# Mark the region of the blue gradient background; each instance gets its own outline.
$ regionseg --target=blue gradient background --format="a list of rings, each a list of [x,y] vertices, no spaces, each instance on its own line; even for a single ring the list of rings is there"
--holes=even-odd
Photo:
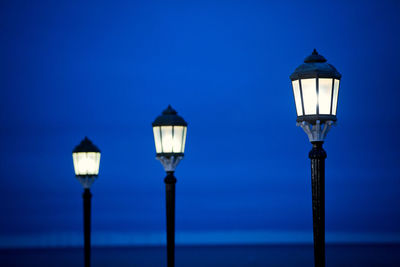
[[[145,242],[152,235],[162,235],[165,228],[164,172],[160,163],[156,161],[151,122],[170,103],[189,123],[185,158],[177,168],[176,230],[184,242],[238,242],[249,233],[259,242],[269,242],[271,234],[259,237],[259,233],[280,233],[271,242],[312,241],[312,222],[309,153],[310,145],[306,136],[295,124],[296,115],[289,75],[315,47],[343,74],[338,109],[338,124],[328,135],[325,147],[328,154],[326,165],[326,230],[330,241],[340,232],[344,241],[380,240],[400,235],[399,99],[400,21],[400,3],[396,1],[120,1],[82,3],[78,1],[1,1],[0,7],[0,234],[5,246],[18,235],[21,245],[29,239],[60,240],[59,232],[67,236],[65,243],[80,239],[82,227],[81,187],[74,177],[71,152],[86,134],[102,151],[99,180],[93,185],[93,237],[98,243],[135,242],[135,234]],[[290,233],[306,233],[304,237]]]

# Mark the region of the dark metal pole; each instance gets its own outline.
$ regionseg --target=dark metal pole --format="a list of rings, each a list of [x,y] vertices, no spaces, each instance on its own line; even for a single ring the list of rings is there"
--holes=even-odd
[[[174,176],[174,172],[173,171],[167,172],[167,176],[164,180],[166,187],[166,207],[167,229],[167,267],[174,267],[174,260],[175,238],[175,185],[177,180]]]
[[[83,197],[84,227],[84,266],[86,267],[90,267],[90,262],[91,242],[91,199],[92,195],[90,191],[90,189],[86,188],[84,190]]]
[[[327,156],[325,151],[322,146],[324,142],[319,141],[317,142],[312,142],[313,148],[309,153],[309,157],[311,160],[311,172],[312,194],[313,225],[314,245],[314,258],[316,267],[325,267],[325,160]]]

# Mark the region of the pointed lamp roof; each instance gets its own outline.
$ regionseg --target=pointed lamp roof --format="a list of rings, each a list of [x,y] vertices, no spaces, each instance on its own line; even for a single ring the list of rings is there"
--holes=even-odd
[[[311,55],[305,58],[304,63],[297,67],[294,72],[289,76],[292,81],[300,79],[313,78],[321,77],[319,78],[333,78],[340,79],[341,75],[332,64],[327,63],[327,60],[314,49]]]
[[[99,152],[100,154],[100,150],[86,137],[81,141],[81,143],[74,148],[73,153],[82,152]]]
[[[187,126],[187,122],[180,116],[176,114],[178,113],[173,109],[171,105],[169,105],[162,113],[161,115],[156,118],[152,124],[153,128],[155,126]]]

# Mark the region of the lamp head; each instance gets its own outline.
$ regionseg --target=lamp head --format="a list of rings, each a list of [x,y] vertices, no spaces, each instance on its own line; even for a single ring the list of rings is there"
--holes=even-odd
[[[152,124],[155,142],[156,152],[157,156],[171,157],[173,156],[178,157],[183,157],[184,153],[186,138],[187,127],[187,123],[182,117],[178,115],[176,111],[169,105],[162,113],[161,115],[156,118]]]
[[[337,102],[338,100],[339,86],[341,75],[332,64],[327,63],[327,60],[314,49],[311,55],[305,58],[304,63],[297,67],[293,73],[290,76],[292,83],[297,115],[297,122],[306,122],[315,125],[319,120],[322,124],[327,121],[336,121]]]
[[[80,142],[80,144],[75,147],[72,154],[75,173],[76,176],[83,186],[85,188],[90,188],[91,185],[97,177],[99,172],[100,158],[101,153],[99,149],[86,137]]]

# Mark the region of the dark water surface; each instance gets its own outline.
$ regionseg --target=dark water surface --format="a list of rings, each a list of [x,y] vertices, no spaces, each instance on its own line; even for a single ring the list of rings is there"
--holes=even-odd
[[[213,266],[313,266],[313,250],[311,245],[266,245],[264,246],[181,246],[176,248],[176,266],[208,267]],[[327,245],[327,266],[400,266],[400,245]],[[81,248],[52,248],[50,249],[0,249],[0,266],[82,266],[83,256]],[[97,247],[92,249],[92,266],[165,266],[165,247],[125,247],[117,248]]]

